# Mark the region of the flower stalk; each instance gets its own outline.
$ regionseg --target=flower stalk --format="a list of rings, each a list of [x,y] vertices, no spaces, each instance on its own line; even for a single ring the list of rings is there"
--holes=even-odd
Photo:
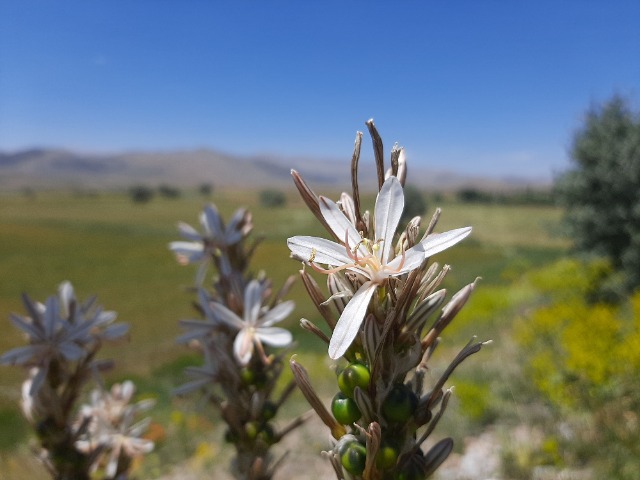
[[[125,406],[132,397],[134,388],[132,382],[114,386],[111,397],[102,397],[98,392],[103,390],[100,373],[112,367],[114,362],[95,359],[104,342],[121,338],[128,332],[128,324],[114,322],[117,314],[95,306],[95,296],[83,303],[77,302],[72,284],[64,282],[60,285],[58,295],[49,297],[44,304],[31,300],[25,293],[22,300],[28,316],[11,315],[11,322],[26,333],[29,345],[10,350],[0,357],[0,363],[23,366],[29,369],[29,374],[22,386],[22,411],[35,430],[40,444],[39,457],[54,480],[88,480],[92,478],[115,479],[127,479],[134,459],[153,449],[153,443],[140,437],[148,427],[148,419],[136,425],[132,423],[136,412],[151,407],[149,401],[135,407]],[[93,405],[79,408],[78,403],[87,384],[93,378],[101,387],[92,394]]]
[[[407,172],[404,149],[394,146],[391,153],[390,168],[385,172],[382,140],[372,120],[366,124],[372,139],[378,185],[378,194],[373,212],[362,210],[357,176],[362,134],[357,132],[351,166],[352,196],[343,192],[338,203],[314,193],[298,172],[292,171],[294,181],[306,204],[327,230],[331,239],[296,235],[287,240],[291,256],[306,265],[299,273],[307,292],[331,332],[327,335],[312,322],[303,318],[302,325],[323,341],[329,340],[328,356],[338,363],[336,370],[339,391],[333,399],[330,413],[316,394],[302,366],[292,359],[290,363],[295,378],[308,401],[330,430],[336,442],[328,455],[339,479],[389,480],[401,478],[422,479],[432,474],[451,452],[453,441],[446,437],[425,453],[421,447],[430,436],[444,413],[451,393],[444,385],[453,371],[464,359],[480,350],[485,343],[471,341],[451,363],[442,376],[431,385],[426,385],[425,373],[441,334],[468,300],[477,282],[470,283],[445,304],[446,290],[439,288],[449,269],[430,261],[431,257],[460,242],[471,233],[471,226],[435,233],[440,213],[439,208],[420,237],[420,217],[413,218],[403,230],[397,230],[404,206],[403,188]],[[327,277],[328,296],[323,293],[308,269]]]
[[[291,277],[278,292],[274,293],[271,281],[261,274],[256,277],[247,272],[251,258],[257,243],[247,248],[246,243],[252,230],[251,214],[247,210],[238,209],[227,226],[214,205],[208,204],[200,216],[204,234],[183,223],[178,224],[179,232],[187,241],[172,242],[169,246],[180,263],[194,263],[199,265],[196,282],[198,300],[197,308],[202,318],[179,322],[186,332],[177,340],[203,352],[204,364],[187,368],[184,373],[193,379],[175,390],[180,395],[201,391],[212,406],[218,410],[227,427],[224,439],[235,447],[235,455],[231,464],[231,472],[238,480],[269,480],[285,457],[275,459],[271,449],[285,436],[306,421],[306,416],[297,417],[280,429],[276,429],[275,418],[297,385],[292,381],[278,394],[278,384],[283,368],[283,354],[293,341],[289,330],[275,326],[292,312],[295,304],[284,299],[295,277]],[[205,287],[205,271],[212,264],[216,273],[210,288]]]

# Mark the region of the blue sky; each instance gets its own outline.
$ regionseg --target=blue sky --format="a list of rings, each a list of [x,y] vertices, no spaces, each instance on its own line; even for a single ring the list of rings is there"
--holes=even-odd
[[[638,106],[640,87],[640,1],[394,1],[311,1],[99,0],[40,1],[30,0],[1,0],[0,5],[0,150],[12,151],[33,146],[55,146],[87,151],[113,152],[124,150],[214,148],[231,153],[350,158],[356,131],[365,129],[364,122],[373,116],[389,151],[395,141],[406,147],[410,163],[436,168],[490,175],[548,176],[567,167],[571,137],[588,107],[617,93],[627,96]]]

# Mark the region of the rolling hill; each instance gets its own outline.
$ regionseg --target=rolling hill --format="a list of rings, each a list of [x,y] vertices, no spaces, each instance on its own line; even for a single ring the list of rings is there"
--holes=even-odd
[[[144,151],[107,154],[83,153],[62,149],[35,148],[16,152],[0,152],[0,191],[14,191],[28,189],[119,189],[138,184],[151,185],[165,184],[185,188],[195,187],[203,183],[210,183],[219,188],[262,188],[266,187],[285,188],[291,186],[290,169],[294,168],[300,171],[308,182],[313,185],[349,186],[349,156],[343,160],[311,158],[278,158],[271,156],[242,157],[208,149],[162,152]],[[410,163],[411,183],[430,190],[449,190],[469,185],[486,190],[505,190],[521,188],[525,186],[543,187],[545,182],[535,179],[520,179],[482,178],[451,172],[412,168]],[[375,171],[371,160],[362,159],[361,163],[360,176],[362,186],[375,185],[374,175]]]

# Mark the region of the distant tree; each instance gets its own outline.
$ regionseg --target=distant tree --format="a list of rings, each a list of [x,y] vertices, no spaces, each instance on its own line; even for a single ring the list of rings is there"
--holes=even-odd
[[[31,187],[26,186],[22,188],[22,193],[25,198],[31,199],[35,199],[36,197],[36,191]]]
[[[158,192],[162,197],[170,199],[175,199],[180,197],[181,193],[179,189],[175,187],[165,184],[163,184],[158,187]]]
[[[203,183],[199,185],[198,190],[201,195],[205,197],[209,197],[212,195],[214,188],[213,184],[209,183]]]
[[[492,196],[488,193],[480,190],[474,187],[464,187],[456,192],[456,196],[458,200],[464,203],[484,203],[492,201]]]
[[[528,185],[525,189],[511,193],[507,199],[507,203],[531,205],[552,205],[554,202],[554,196],[551,189],[541,188],[534,188]]]
[[[556,190],[559,200],[566,208],[566,220],[578,251],[606,257],[621,274],[623,287],[627,292],[640,286],[640,115],[632,111],[627,101],[616,95],[611,100],[588,111],[584,125],[574,136],[571,154],[573,168],[557,179]]]
[[[134,203],[147,203],[153,198],[155,191],[149,187],[142,185],[136,185],[130,188],[129,193],[130,197]]]
[[[434,192],[431,194],[431,198],[434,203],[440,203],[444,201],[445,197],[445,195],[441,192]]]
[[[285,193],[281,191],[276,189],[265,189],[260,192],[260,204],[265,207],[283,207],[286,203],[286,198]]]
[[[404,196],[405,206],[401,217],[400,224],[404,225],[416,216],[420,216],[424,215],[427,209],[427,203],[421,191],[415,186],[409,184],[404,187]]]

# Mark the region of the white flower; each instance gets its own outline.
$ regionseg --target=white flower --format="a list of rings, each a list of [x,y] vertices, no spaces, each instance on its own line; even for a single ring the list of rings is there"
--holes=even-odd
[[[126,381],[121,384],[114,384],[109,392],[98,388],[91,392],[91,404],[81,406],[79,424],[83,423],[85,419],[90,419],[88,430],[75,444],[78,449],[86,454],[99,451],[92,468],[97,468],[100,464],[104,464],[106,478],[112,478],[116,475],[120,459],[123,455],[131,459],[149,452],[154,448],[154,442],[140,437],[148,428],[151,420],[147,418],[134,423],[139,412],[146,411],[154,405],[155,401],[150,399],[140,401],[134,404],[130,403],[135,390],[134,384],[130,381]]]
[[[246,365],[250,360],[254,350],[254,345],[257,346],[263,356],[262,342],[272,346],[283,347],[291,343],[292,335],[288,330],[272,326],[290,314],[294,307],[294,303],[290,301],[283,302],[270,309],[261,308],[263,297],[263,286],[256,280],[252,280],[247,286],[244,293],[244,301],[243,318],[241,318],[222,304],[215,302],[210,302],[210,307],[216,317],[231,327],[239,330],[234,342],[234,355],[242,365]]]
[[[100,308],[92,309],[92,302],[88,302],[84,305],[78,305],[75,299],[73,288],[69,282],[63,282],[59,288],[59,296],[50,296],[43,305],[33,301],[27,296],[23,294],[23,302],[29,316],[21,317],[12,313],[10,317],[13,324],[27,334],[29,345],[12,349],[0,356],[0,364],[7,364],[33,366],[38,368],[37,373],[31,380],[30,395],[34,395],[39,390],[48,374],[50,364],[55,358],[74,363],[88,355],[88,346],[101,339],[113,339],[124,335],[129,327],[125,324],[110,325],[116,318],[116,313],[104,311]]]
[[[244,209],[237,209],[226,228],[214,204],[207,204],[200,215],[200,220],[204,233],[200,233],[191,226],[183,222],[178,223],[179,234],[188,241],[175,241],[170,243],[169,247],[175,254],[181,264],[202,263],[198,276],[198,285],[203,277],[213,249],[218,248],[224,248],[238,243],[252,228],[251,215]]]
[[[327,274],[346,269],[363,275],[367,279],[355,293],[343,311],[333,332],[329,347],[329,356],[333,359],[338,359],[345,353],[355,338],[365,316],[371,298],[376,288],[389,278],[406,274],[420,267],[425,259],[446,249],[464,239],[471,231],[471,227],[460,228],[439,234],[432,234],[411,248],[396,256],[392,248],[393,240],[404,206],[404,199],[402,186],[396,177],[391,176],[384,183],[377,197],[375,207],[375,236],[373,240],[363,237],[335,203],[324,197],[320,197],[320,208],[322,216],[337,238],[342,239],[345,245],[321,238],[306,236],[296,236],[288,239],[288,244],[293,256],[309,264],[316,270]],[[334,268],[322,269],[315,264],[324,264]]]

